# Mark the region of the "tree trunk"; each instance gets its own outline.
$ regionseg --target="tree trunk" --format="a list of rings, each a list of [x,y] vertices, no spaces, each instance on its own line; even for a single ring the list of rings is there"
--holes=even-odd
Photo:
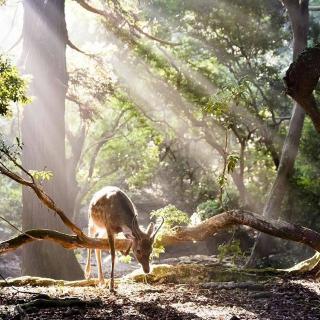
[[[30,89],[33,99],[33,103],[25,107],[23,114],[22,128],[23,142],[22,162],[24,167],[29,170],[52,170],[53,176],[49,181],[43,182],[43,188],[52,195],[58,205],[64,209],[68,209],[68,193],[66,181],[65,140],[65,100],[68,79],[66,67],[66,51],[67,33],[64,9],[64,0],[24,0],[23,49],[23,64],[26,73],[31,74],[32,78]],[[71,280],[83,278],[83,273],[73,253],[64,249],[57,245],[46,243],[34,243],[28,245],[24,248],[22,262],[22,270],[23,274]],[[23,189],[23,230],[40,227],[66,232],[66,228],[57,217],[48,215],[48,209],[42,206],[31,190]]]
[[[278,218],[280,214],[281,205],[284,197],[288,189],[289,179],[292,173],[299,146],[305,115],[305,111],[295,102],[288,131],[282,150],[280,161],[277,172],[277,175],[273,184],[263,211],[263,215],[269,218]],[[297,56],[307,47],[307,37],[309,25],[309,21],[308,0],[284,0],[283,2],[288,12],[291,23],[293,35],[293,60],[296,60]],[[266,256],[270,251],[273,246],[269,244],[272,239],[267,235],[259,234],[247,265],[254,265],[256,259],[262,256]]]

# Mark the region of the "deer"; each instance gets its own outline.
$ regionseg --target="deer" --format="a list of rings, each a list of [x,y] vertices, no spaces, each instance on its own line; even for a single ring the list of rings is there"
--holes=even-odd
[[[108,186],[95,193],[89,205],[88,216],[88,236],[101,238],[107,236],[109,242],[111,257],[111,271],[109,288],[111,292],[115,292],[114,285],[115,249],[115,235],[121,232],[131,241],[130,245],[124,254],[129,254],[131,247],[135,257],[142,267],[144,273],[148,274],[150,271],[150,257],[155,237],[158,232],[164,223],[164,218],[157,229],[152,221],[145,232],[140,229],[137,219],[137,212],[133,203],[126,193],[117,187],[112,186]],[[104,279],[101,260],[101,249],[95,249],[95,253],[98,269],[98,283],[104,286]],[[85,278],[89,280],[91,271],[91,257],[92,249],[87,249],[87,260],[85,270]]]

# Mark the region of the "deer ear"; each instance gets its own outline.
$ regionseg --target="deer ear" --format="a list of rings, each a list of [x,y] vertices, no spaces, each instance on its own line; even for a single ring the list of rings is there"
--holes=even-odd
[[[153,234],[154,230],[154,224],[155,223],[151,222],[148,227],[147,230],[147,234],[150,238],[152,234]]]
[[[125,234],[124,234],[126,239],[133,240],[136,238],[131,234],[127,233]]]

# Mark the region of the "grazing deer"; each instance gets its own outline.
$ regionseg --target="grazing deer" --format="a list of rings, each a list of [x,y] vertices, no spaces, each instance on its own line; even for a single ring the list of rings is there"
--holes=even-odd
[[[127,251],[127,255],[131,247],[136,258],[141,265],[145,273],[150,273],[149,261],[153,243],[156,235],[164,221],[160,225],[155,231],[154,224],[150,223],[145,233],[139,227],[137,220],[137,214],[134,205],[127,195],[120,188],[108,186],[95,193],[89,205],[89,229],[88,233],[90,237],[102,237],[107,234],[110,247],[112,262],[111,268],[110,291],[114,291],[114,274],[115,252],[114,235],[123,232],[126,238],[132,240],[131,244]],[[99,281],[100,285],[104,283],[101,261],[101,250],[97,249],[95,251],[98,267]],[[90,276],[91,266],[90,262],[92,249],[88,249],[87,261],[85,271],[85,276],[88,280]]]

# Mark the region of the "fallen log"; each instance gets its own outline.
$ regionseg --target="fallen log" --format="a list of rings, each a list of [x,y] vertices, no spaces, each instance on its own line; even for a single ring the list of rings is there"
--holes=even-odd
[[[243,210],[231,210],[212,217],[197,225],[184,227],[180,226],[175,228],[168,233],[162,235],[159,240],[163,246],[174,245],[188,241],[202,241],[220,231],[236,225],[245,225],[273,236],[305,244],[317,251],[320,251],[320,233],[302,226],[279,220],[269,219],[259,214]],[[0,254],[12,251],[27,243],[34,241],[45,240],[52,241],[59,244],[68,249],[85,248],[109,249],[109,245],[108,240],[85,237],[80,237],[77,235],[70,235],[52,230],[40,229],[28,230],[22,234],[0,243]],[[124,239],[117,239],[115,244],[118,251],[125,251],[129,246],[131,241]]]

